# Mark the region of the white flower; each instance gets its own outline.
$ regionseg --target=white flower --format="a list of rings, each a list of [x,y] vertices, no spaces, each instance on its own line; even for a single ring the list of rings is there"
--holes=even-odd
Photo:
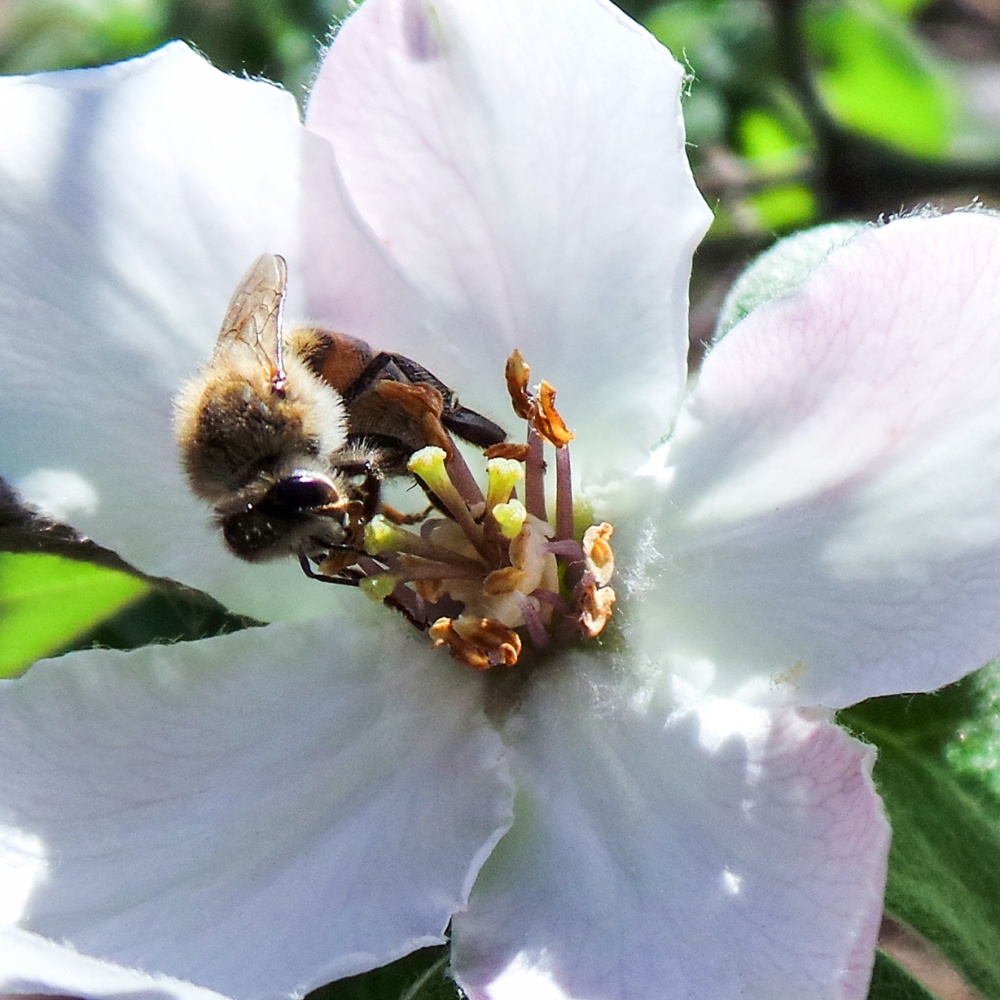
[[[0,86],[1,472],[33,502],[73,511],[74,525],[145,571],[199,586],[235,609],[278,624],[187,645],[79,653],[42,663],[0,691],[0,988],[7,992],[278,998],[385,963],[452,932],[453,973],[472,998],[863,997],[879,920],[888,832],[869,774],[874,755],[829,722],[829,710],[873,694],[934,688],[983,663],[998,650],[1000,451],[997,220],[982,213],[892,222],[839,248],[792,293],[758,307],[714,349],[683,406],[687,279],[691,254],[708,221],[685,164],[678,100],[683,71],[652,39],[602,0],[369,0],[344,26],[319,74],[303,129],[291,97],[264,84],[225,78],[179,44],[119,67],[2,81]],[[251,568],[228,556],[182,480],[169,423],[176,387],[208,355],[231,291],[251,260],[266,249],[289,257],[291,310],[419,359],[491,417],[505,423],[502,362],[515,346],[561,390],[560,407],[573,429],[577,489],[615,523],[621,641],[563,650],[535,674],[517,710],[487,713],[488,676],[459,667],[385,609],[305,578],[294,564]]]

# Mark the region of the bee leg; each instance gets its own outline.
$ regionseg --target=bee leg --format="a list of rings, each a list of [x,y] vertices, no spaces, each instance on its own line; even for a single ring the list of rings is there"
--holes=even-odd
[[[308,578],[324,582],[357,587],[364,575],[359,569],[346,568],[333,575],[321,573],[314,569],[305,555],[299,554],[300,567]]]
[[[350,386],[341,391],[346,403],[350,403],[374,389],[380,381],[408,382],[413,381],[399,367],[396,363],[398,356],[387,352],[380,352],[373,357],[365,364],[360,373]]]
[[[410,513],[406,513],[382,501],[379,512],[388,520],[394,524],[399,526],[417,524],[424,520],[434,508],[434,504],[428,504],[422,511]]]
[[[488,447],[506,439],[506,433],[503,428],[479,413],[460,404],[454,391],[442,382],[427,369],[402,355],[391,354],[392,363],[412,384],[427,384],[438,390],[443,397],[444,405],[441,421],[444,426],[464,440],[481,447]]]
[[[355,399],[374,388],[379,381],[389,381],[431,386],[441,394],[443,401],[442,424],[462,439],[483,448],[505,441],[506,437],[504,429],[484,416],[460,404],[454,391],[427,369],[403,355],[382,351],[367,363],[351,389],[348,400]]]
[[[366,524],[378,509],[381,495],[381,477],[378,471],[378,467],[371,453],[361,458],[341,460],[333,464],[333,468],[344,476],[360,478],[362,482],[358,488],[358,492],[363,514],[363,520]],[[349,436],[348,442],[352,441]]]
[[[361,570],[350,568],[345,569],[335,575],[329,575],[318,572],[311,566],[306,556],[300,554],[299,559],[300,565],[303,571],[308,578],[324,582],[357,587],[365,575]],[[382,603],[398,612],[420,631],[426,631],[429,626],[428,622],[416,615],[411,608],[390,594],[384,599]]]
[[[506,439],[506,433],[500,426],[477,412],[458,404],[456,399],[447,400],[441,419],[442,425],[464,440],[479,447],[486,448],[501,443]]]

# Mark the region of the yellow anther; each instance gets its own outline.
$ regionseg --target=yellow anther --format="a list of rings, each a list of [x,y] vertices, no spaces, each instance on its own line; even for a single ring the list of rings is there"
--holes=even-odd
[[[444,449],[434,446],[427,446],[413,453],[407,465],[408,470],[421,479],[429,489],[437,493],[444,489],[453,489],[445,464],[447,455]]]
[[[359,590],[367,597],[377,603],[381,603],[388,598],[397,585],[397,578],[389,574],[377,574],[363,578],[358,582]]]
[[[524,478],[524,469],[521,462],[508,458],[495,458],[488,461],[486,465],[487,479],[487,492],[486,501],[488,509],[507,502],[515,488]]]
[[[523,504],[517,500],[512,500],[506,503],[497,504],[492,509],[492,515],[500,529],[502,535],[509,540],[515,539],[521,532],[527,517],[527,512]]]
[[[400,547],[401,536],[407,534],[382,515],[375,515],[366,526],[364,537],[364,548],[367,553],[374,556],[381,552],[391,551]]]

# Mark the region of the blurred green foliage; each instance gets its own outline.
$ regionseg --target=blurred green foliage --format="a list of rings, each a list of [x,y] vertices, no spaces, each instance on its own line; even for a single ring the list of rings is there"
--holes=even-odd
[[[620,6],[639,19],[692,69],[686,114],[694,171],[718,216],[709,238],[759,244],[777,234],[833,217],[894,212],[954,187],[957,203],[997,192],[1000,156],[1000,103],[988,95],[999,88],[1000,12],[995,4],[916,0],[621,0]],[[143,53],[175,37],[187,40],[222,68],[277,80],[301,98],[307,91],[318,49],[353,6],[350,0],[10,0],[0,8],[0,72],[15,73],[106,63]]]
[[[687,62],[693,74],[687,117],[695,173],[718,211],[713,237],[775,233],[847,215],[869,217],[916,204],[953,186],[961,188],[957,202],[996,192],[1000,147],[1000,121],[981,92],[1000,89],[1000,74],[995,57],[1000,34],[995,8],[978,18],[965,6],[910,0],[672,0],[649,9],[644,20],[654,34]],[[963,85],[972,73],[980,80],[979,90]],[[967,39],[977,37],[982,47],[970,54]]]
[[[0,72],[13,73],[98,65],[143,54],[174,38],[189,41],[221,68],[280,81],[294,93],[301,95],[311,79],[318,49],[351,8],[350,0],[12,0],[0,9]]]

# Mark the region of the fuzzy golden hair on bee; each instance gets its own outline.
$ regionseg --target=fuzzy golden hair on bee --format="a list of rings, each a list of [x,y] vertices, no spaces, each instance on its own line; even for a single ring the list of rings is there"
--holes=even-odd
[[[408,457],[428,443],[425,416],[399,404],[386,389],[402,387],[403,394],[436,399],[441,420],[465,440],[486,446],[505,438],[503,428],[459,404],[455,393],[419,364],[400,355],[374,351],[367,343],[349,335],[310,326],[284,328],[282,314],[288,270],[284,258],[265,252],[255,261],[234,292],[213,352],[205,367],[183,387],[175,402],[174,428],[191,491],[213,506],[216,522],[231,553],[251,562],[296,555],[308,574],[312,565],[350,564],[360,553],[365,527],[380,509],[382,481],[388,477],[405,475]]]
[[[322,469],[345,444],[347,432],[346,412],[340,394],[322,381],[306,363],[292,353],[284,358],[285,384],[279,392],[274,390],[269,376],[252,358],[230,351],[220,358],[217,351],[204,370],[184,385],[175,402],[174,426],[188,480],[195,495],[216,505],[244,488],[259,473],[279,476],[289,468],[314,459]]]

